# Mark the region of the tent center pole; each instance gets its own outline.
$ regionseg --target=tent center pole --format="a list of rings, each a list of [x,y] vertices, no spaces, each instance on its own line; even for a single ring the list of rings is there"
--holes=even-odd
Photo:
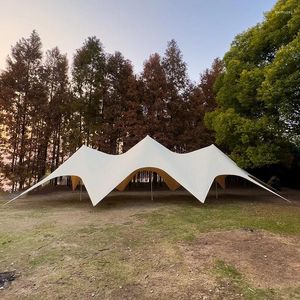
[[[217,182],[215,179],[215,189],[216,199],[218,199],[218,189]]]
[[[152,179],[153,172],[149,173],[151,174],[150,177],[150,185],[151,197],[152,202],[153,200],[153,190],[152,181],[153,177]]]
[[[82,182],[80,178],[80,201],[82,201]]]

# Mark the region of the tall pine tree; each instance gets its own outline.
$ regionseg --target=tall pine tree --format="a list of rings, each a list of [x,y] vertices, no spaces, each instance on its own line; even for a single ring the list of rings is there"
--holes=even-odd
[[[168,90],[166,74],[161,62],[160,55],[156,53],[151,55],[148,60],[144,64],[144,68],[141,76],[143,83],[143,107],[145,119],[145,123],[146,133],[156,139],[167,147],[169,143],[168,128],[169,117],[167,109],[167,94]]]
[[[205,114],[212,111],[217,107],[215,87],[217,80],[224,70],[224,62],[218,58],[213,61],[211,68],[205,70],[200,76],[200,81],[197,85],[192,87],[189,93],[188,100],[188,110],[184,119],[185,125],[185,130],[183,138],[187,147],[185,151],[192,151],[209,145],[214,142],[214,133],[205,127],[204,120]]]
[[[120,52],[116,52],[112,55],[109,55],[107,59],[106,74],[106,90],[104,99],[103,124],[103,142],[100,150],[113,154],[119,153],[122,149],[122,145],[125,137],[123,124],[124,120],[124,113],[129,103],[128,93],[132,83],[131,82],[133,78],[133,68],[130,61],[126,60]]]
[[[7,127],[6,152],[6,156],[8,160],[4,167],[5,176],[11,181],[12,190],[19,188],[23,188],[26,183],[30,184],[35,169],[34,165],[37,148],[35,141],[37,134],[37,124],[39,124],[41,115],[41,108],[46,104],[46,99],[44,87],[41,80],[42,64],[42,60],[41,41],[37,33],[34,30],[28,39],[23,38],[17,42],[7,60],[7,68],[1,75],[0,79],[2,88],[1,93],[4,101],[5,119],[5,123]]]
[[[101,128],[102,124],[104,105],[103,101],[105,89],[106,59],[102,44],[100,42],[96,37],[89,37],[81,48],[77,50],[74,58],[72,74],[72,82],[74,99],[73,108],[73,118],[72,127],[75,131],[74,137],[76,141],[75,149],[83,144],[94,147],[99,147],[102,136],[102,132]]]
[[[43,144],[44,150],[42,160],[46,163],[40,171],[40,175],[44,175],[47,169],[46,162],[48,159],[48,168],[51,172],[57,168],[63,160],[65,155],[66,149],[63,147],[66,143],[67,123],[70,113],[70,99],[68,73],[68,63],[66,55],[61,54],[59,49],[56,47],[46,52],[46,60],[44,66],[44,82],[46,86],[48,100],[47,107],[47,111],[45,115],[45,121],[46,125],[43,133],[44,145]]]
[[[162,61],[162,65],[166,75],[167,85],[167,96],[166,100],[167,104],[167,111],[169,116],[168,131],[169,148],[177,152],[186,152],[186,145],[182,141],[185,130],[183,121],[188,108],[187,106],[189,85],[189,81],[187,73],[187,65],[183,60],[183,56],[175,40],[171,40],[168,44]]]

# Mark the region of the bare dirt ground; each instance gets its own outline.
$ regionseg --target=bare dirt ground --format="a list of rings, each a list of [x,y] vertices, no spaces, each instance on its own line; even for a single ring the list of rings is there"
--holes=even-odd
[[[220,192],[217,200],[213,191],[203,205],[185,191],[155,191],[153,202],[148,191],[140,192],[128,191],[123,193],[113,192],[96,207],[92,206],[85,192],[80,202],[78,192],[63,192],[31,195],[5,206],[0,206],[0,272],[16,270],[19,276],[11,285],[0,291],[0,299],[205,299],[300,299],[300,191],[286,190],[283,195],[294,202],[287,203],[261,190],[253,189],[234,189]],[[0,205],[8,199],[9,195],[1,195]]]
[[[217,232],[206,233],[199,236],[196,241],[187,247],[183,247],[186,254],[187,259],[191,265],[198,265],[207,266],[217,259],[225,262],[236,267],[236,269],[244,273],[247,278],[256,286],[262,288],[283,288],[296,285],[300,282],[300,241],[299,237],[293,237],[279,236],[265,231],[249,229],[245,229]]]

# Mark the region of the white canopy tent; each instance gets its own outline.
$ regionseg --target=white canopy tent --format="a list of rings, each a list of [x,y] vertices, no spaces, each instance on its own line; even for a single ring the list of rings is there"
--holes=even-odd
[[[283,199],[289,201],[273,191],[239,167],[227,156],[215,146],[213,145],[185,154],[180,154],[172,152],[150,137],[147,136],[137,144],[124,154],[116,155],[111,155],[83,146],[52,173],[10,201],[12,201],[54,178],[62,176],[72,176],[72,184],[74,189],[81,179],[85,186],[93,205],[97,205],[100,201],[114,189],[124,190],[133,177],[140,171],[144,170],[157,172],[164,180],[171,190],[176,190],[181,185],[201,202],[204,203],[210,188],[215,179],[222,187],[225,187],[225,176],[232,175],[242,177]]]

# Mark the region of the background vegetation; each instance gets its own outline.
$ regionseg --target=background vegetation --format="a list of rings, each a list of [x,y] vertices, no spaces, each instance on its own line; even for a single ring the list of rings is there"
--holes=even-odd
[[[93,36],[86,39],[81,48],[77,49],[71,64],[57,47],[43,53],[41,41],[37,32],[33,31],[29,37],[20,39],[12,48],[6,67],[0,74],[1,174],[13,191],[34,183],[48,172],[52,171],[83,144],[111,154],[124,152],[148,134],[173,151],[178,152],[191,151],[215,142],[242,167],[249,168],[271,168],[271,173],[280,170],[281,175],[289,173],[296,183],[299,164],[300,108],[300,5],[298,0],[280,0],[266,16],[265,20],[236,37],[222,60],[216,58],[211,67],[202,73],[198,83],[192,83],[188,76],[186,63],[176,41],[172,40],[168,42],[164,55],[153,54],[145,61],[142,74],[134,74],[132,63],[119,52],[112,54],[106,53],[99,39]],[[263,174],[270,174],[264,169]]]

